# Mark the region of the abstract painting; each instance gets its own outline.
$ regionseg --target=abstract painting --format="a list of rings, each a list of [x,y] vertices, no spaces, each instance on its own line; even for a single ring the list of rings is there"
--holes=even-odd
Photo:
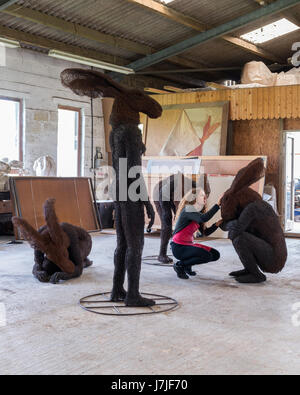
[[[162,117],[156,120],[148,119],[147,126],[147,131],[144,136],[147,149],[146,156],[217,156],[226,154],[227,130],[228,122],[229,102],[218,102],[216,103],[165,106]]]

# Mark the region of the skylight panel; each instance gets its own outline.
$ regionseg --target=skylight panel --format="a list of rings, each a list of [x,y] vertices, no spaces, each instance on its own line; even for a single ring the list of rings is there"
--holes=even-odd
[[[300,27],[285,18],[284,18],[272,23],[250,32],[239,37],[255,44],[260,44],[269,41],[287,34],[300,29]]]

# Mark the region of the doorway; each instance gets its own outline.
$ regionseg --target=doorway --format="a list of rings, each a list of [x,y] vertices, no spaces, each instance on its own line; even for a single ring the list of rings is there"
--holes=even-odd
[[[298,131],[285,131],[283,136],[284,154],[284,174],[283,172],[284,180],[283,184],[284,192],[284,225],[286,234],[291,236],[294,235],[300,237],[300,130]]]
[[[81,176],[81,110],[77,108],[59,106],[58,113],[58,131],[57,154],[57,177],[77,177]]]

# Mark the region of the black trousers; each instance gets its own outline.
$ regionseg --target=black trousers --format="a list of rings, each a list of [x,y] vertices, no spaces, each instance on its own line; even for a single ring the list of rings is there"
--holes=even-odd
[[[180,261],[179,264],[186,266],[191,266],[199,264],[204,264],[210,262],[219,260],[221,254],[216,250],[212,248],[210,251],[208,251],[202,248],[190,246],[183,245],[171,242],[171,247],[174,257]]]

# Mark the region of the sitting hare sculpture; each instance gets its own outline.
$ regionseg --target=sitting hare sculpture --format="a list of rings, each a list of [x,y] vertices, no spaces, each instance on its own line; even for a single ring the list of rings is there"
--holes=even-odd
[[[13,224],[19,229],[23,236],[30,244],[34,248],[35,264],[33,268],[33,275],[41,282],[46,282],[57,283],[61,280],[68,280],[73,278],[80,277],[84,268],[92,265],[92,262],[87,258],[91,251],[92,247],[92,240],[90,235],[83,229],[67,223],[63,223],[59,224],[55,211],[55,199],[48,199],[44,206],[44,212],[46,224],[37,231],[24,219],[17,217],[13,217]]]
[[[76,94],[93,98],[102,97],[109,97],[115,99],[110,120],[112,131],[110,137],[113,165],[116,175],[115,219],[117,235],[117,246],[114,257],[115,268],[111,301],[125,301],[126,306],[150,306],[155,304],[154,300],[143,298],[139,292],[139,285],[141,266],[141,258],[144,242],[144,228],[145,224],[144,213],[144,205],[152,224],[154,219],[154,210],[147,197],[144,202],[140,199],[134,200],[130,198],[129,193],[130,186],[137,181],[143,182],[143,176],[139,174],[133,177],[129,177],[129,170],[137,166],[141,168],[142,162],[141,157],[146,149],[142,141],[141,130],[137,127],[140,123],[140,113],[144,113],[151,118],[159,118],[162,113],[162,108],[155,100],[140,91],[124,87],[102,73],[98,72],[79,69],[66,69],[61,75],[63,85],[70,88]],[[128,277],[128,291],[124,291],[124,282],[126,269]],[[127,169],[120,177],[120,173],[124,170],[124,160],[127,160]]]
[[[224,223],[221,228],[229,231],[229,237],[232,241],[235,249],[245,269],[230,274],[240,283],[258,283],[266,281],[266,277],[259,269],[267,273],[278,273],[284,268],[287,258],[287,249],[283,231],[277,215],[269,204],[263,201],[260,195],[249,187],[263,177],[265,171],[263,159],[258,158],[239,171],[234,180],[231,187],[224,195],[221,201],[221,212]]]

